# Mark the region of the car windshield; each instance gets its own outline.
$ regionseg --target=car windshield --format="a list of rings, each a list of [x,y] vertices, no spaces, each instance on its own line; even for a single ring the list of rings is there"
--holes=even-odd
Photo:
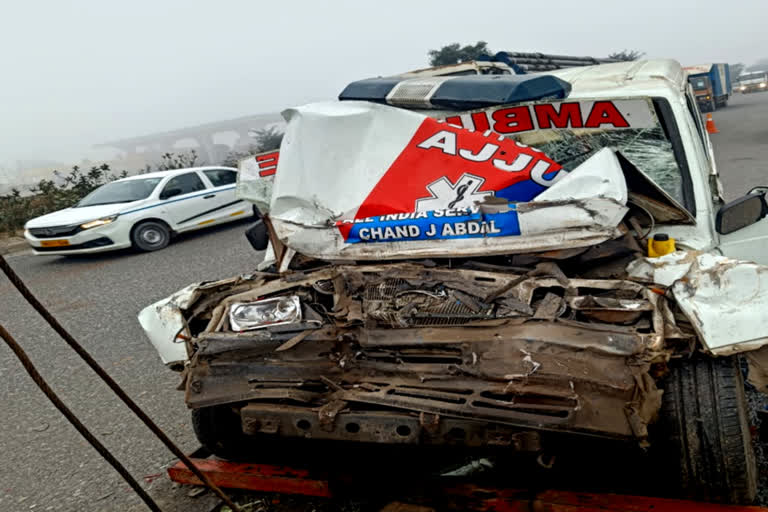
[[[671,142],[667,136],[651,100],[647,99],[619,100],[598,103],[615,105],[625,117],[617,117],[614,125],[606,118],[600,118],[598,127],[589,127],[591,115],[586,119],[559,117],[548,122],[546,127],[530,125],[529,130],[503,135],[521,143],[539,149],[568,171],[573,170],[603,148],[613,148],[619,151],[676,201],[684,205],[682,173]],[[530,104],[531,117],[541,121],[548,113],[553,111],[566,112],[565,106],[561,105],[550,111],[546,102]],[[487,120],[481,127],[473,125],[472,116],[462,115],[465,127],[486,130],[489,125]],[[581,101],[578,109],[572,108],[571,113],[579,111],[585,113],[594,108],[591,101]],[[489,117],[491,124],[496,117],[503,118],[499,113],[491,112]]]
[[[661,126],[657,125],[649,128],[592,131],[568,130],[531,132],[514,137],[519,141],[541,150],[567,170],[573,170],[601,149],[606,147],[615,148],[677,201],[683,204],[682,177],[671,143],[667,138]]]
[[[764,80],[766,77],[766,72],[756,72],[754,73],[747,74],[739,76],[739,81],[741,82],[755,80]]]
[[[82,199],[75,207],[83,207],[107,204],[125,203],[139,200],[147,198],[153,191],[162,179],[157,177],[155,178],[135,179],[111,182],[96,189]]]
[[[708,81],[704,78],[697,78],[699,79],[695,79],[691,82],[694,89],[695,90],[702,90],[706,89],[708,85]]]

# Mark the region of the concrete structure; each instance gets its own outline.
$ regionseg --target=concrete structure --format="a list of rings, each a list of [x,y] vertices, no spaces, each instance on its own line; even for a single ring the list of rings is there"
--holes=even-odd
[[[281,128],[284,124],[281,116],[277,113],[248,116],[146,135],[96,144],[94,148],[115,148],[124,152],[126,157],[142,155],[148,160],[156,160],[160,158],[147,158],[168,152],[195,149],[203,163],[218,163],[231,151],[243,151],[256,142],[249,134],[256,130],[273,127]]]

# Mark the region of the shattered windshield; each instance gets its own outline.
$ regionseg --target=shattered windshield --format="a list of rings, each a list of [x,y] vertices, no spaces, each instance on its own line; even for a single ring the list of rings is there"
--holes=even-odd
[[[610,148],[618,150],[639,169],[677,201],[684,205],[682,174],[671,143],[661,125],[652,102],[648,97],[605,101],[588,101],[549,103],[542,102],[512,107],[500,107],[445,117],[446,122],[479,131],[489,130],[541,151],[568,171],[573,170],[601,149]]]
[[[601,149],[608,147],[617,149],[638,168],[646,174],[677,201],[683,204],[682,176],[673,151],[672,145],[665,135],[660,125],[650,128],[594,131],[574,130],[563,130],[555,132],[529,132],[515,137],[518,141],[541,150],[565,169],[571,171]]]

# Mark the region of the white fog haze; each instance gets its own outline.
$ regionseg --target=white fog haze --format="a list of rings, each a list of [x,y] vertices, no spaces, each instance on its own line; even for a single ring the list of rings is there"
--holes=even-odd
[[[467,45],[483,39],[493,51],[528,51],[602,57],[624,49],[642,51],[648,58],[671,57],[686,65],[708,62],[752,63],[768,55],[768,3],[762,0],[744,0],[737,9],[720,10],[720,2],[709,0],[622,2],[553,0],[544,11],[539,5],[489,0],[481,5],[457,1],[391,2],[330,1],[326,2],[292,1],[274,3],[247,1],[163,1],[135,0],[131,2],[80,0],[69,2],[5,2],[0,32],[3,54],[0,87],[0,175],[14,176],[18,167],[63,167],[86,160],[95,163],[114,157],[115,150],[93,148],[94,144],[245,116],[278,112],[289,106],[334,97],[352,80],[428,66],[427,51],[456,41]]]

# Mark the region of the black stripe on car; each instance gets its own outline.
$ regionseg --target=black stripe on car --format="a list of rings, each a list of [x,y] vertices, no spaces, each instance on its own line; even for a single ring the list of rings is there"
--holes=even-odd
[[[241,200],[237,200],[223,205],[200,213],[193,216],[180,221],[179,224],[185,223],[209,214],[222,209],[226,208],[245,201]]]

